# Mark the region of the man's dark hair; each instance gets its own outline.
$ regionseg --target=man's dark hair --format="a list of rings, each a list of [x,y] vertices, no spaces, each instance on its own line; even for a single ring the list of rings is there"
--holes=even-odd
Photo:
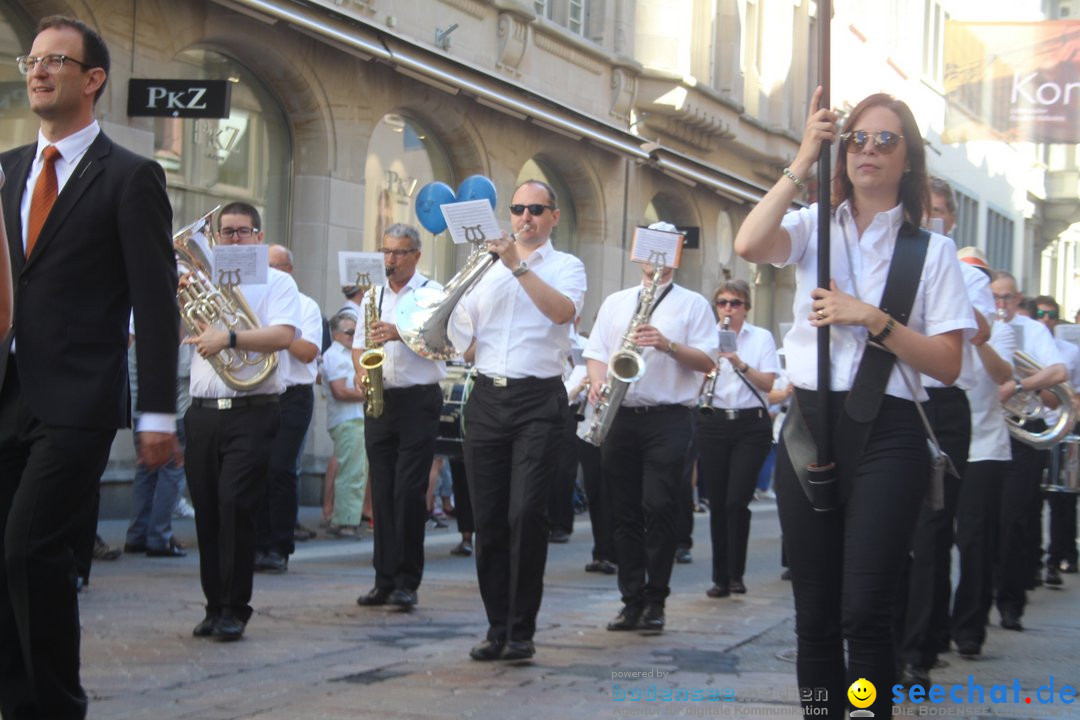
[[[248,203],[240,201],[228,203],[219,213],[218,216],[218,225],[219,231],[221,226],[221,218],[227,214],[236,214],[245,215],[250,218],[255,230],[261,230],[262,226],[260,214],[254,206]]]
[[[96,93],[94,98],[95,104],[104,92],[111,66],[109,51],[103,39],[99,33],[80,20],[71,17],[59,15],[52,15],[44,18],[39,22],[35,34],[39,34],[47,29],[55,29],[70,28],[76,30],[82,35],[84,48],[84,58],[72,58],[80,61],[86,66],[82,69],[102,68],[106,74],[106,79]]]
[[[1054,311],[1060,315],[1060,307],[1057,301],[1052,296],[1046,295],[1039,295],[1033,300],[1036,306],[1042,305],[1052,307]]]
[[[929,184],[931,193],[942,196],[945,200],[946,209],[949,214],[955,216],[957,211],[957,203],[955,193],[951,185],[945,180],[937,176],[929,176]]]

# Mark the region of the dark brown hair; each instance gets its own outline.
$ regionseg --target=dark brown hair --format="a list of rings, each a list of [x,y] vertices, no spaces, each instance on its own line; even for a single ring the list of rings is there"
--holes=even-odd
[[[901,130],[906,148],[906,170],[901,178],[897,200],[903,207],[905,220],[916,228],[921,226],[925,212],[931,205],[930,200],[925,147],[916,121],[909,107],[903,102],[883,92],[867,96],[855,106],[844,125],[845,131],[855,127],[862,114],[872,107],[884,107],[897,115],[901,122]],[[832,204],[833,210],[845,200],[853,198],[853,184],[847,173],[846,148],[845,143],[838,143],[838,153],[832,191]]]
[[[83,36],[84,58],[73,58],[85,64],[85,69],[101,68],[105,71],[106,79],[95,94],[95,104],[104,92],[110,69],[110,57],[108,49],[103,39],[99,33],[80,20],[71,17],[58,15],[44,17],[38,24],[35,35],[39,34],[47,29],[57,29],[68,28],[76,30]]]

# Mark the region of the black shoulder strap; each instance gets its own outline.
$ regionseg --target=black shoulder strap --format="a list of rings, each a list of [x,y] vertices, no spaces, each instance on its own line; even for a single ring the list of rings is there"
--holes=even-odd
[[[914,228],[906,221],[901,228],[879,307],[900,323],[906,325],[909,319],[922,271],[930,238],[928,231]],[[895,354],[868,344],[861,361],[845,404],[846,414],[858,422],[869,423],[877,416],[887,382],[895,361]]]

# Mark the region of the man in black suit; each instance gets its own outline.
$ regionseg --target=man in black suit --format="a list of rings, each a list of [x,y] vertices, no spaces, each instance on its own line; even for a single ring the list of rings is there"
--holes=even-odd
[[[7,178],[2,197],[15,291],[14,324],[0,345],[0,621],[0,714],[5,718],[84,719],[88,702],[79,680],[79,624],[72,550],[86,521],[117,428],[130,423],[126,357],[129,315],[133,308],[138,339],[140,462],[154,467],[178,455],[174,414],[178,316],[175,296],[177,277],[170,237],[171,211],[160,166],[112,144],[94,120],[94,105],[108,78],[109,56],[101,36],[77,20],[55,16],[41,21],[29,54],[17,60],[26,78],[30,108],[42,119],[37,142],[0,155]]]

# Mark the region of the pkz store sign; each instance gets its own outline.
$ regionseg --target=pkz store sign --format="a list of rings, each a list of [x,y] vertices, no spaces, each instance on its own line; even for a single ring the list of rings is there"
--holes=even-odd
[[[128,116],[140,116],[191,118],[225,118],[229,117],[230,95],[230,83],[225,80],[171,80],[129,79]]]

